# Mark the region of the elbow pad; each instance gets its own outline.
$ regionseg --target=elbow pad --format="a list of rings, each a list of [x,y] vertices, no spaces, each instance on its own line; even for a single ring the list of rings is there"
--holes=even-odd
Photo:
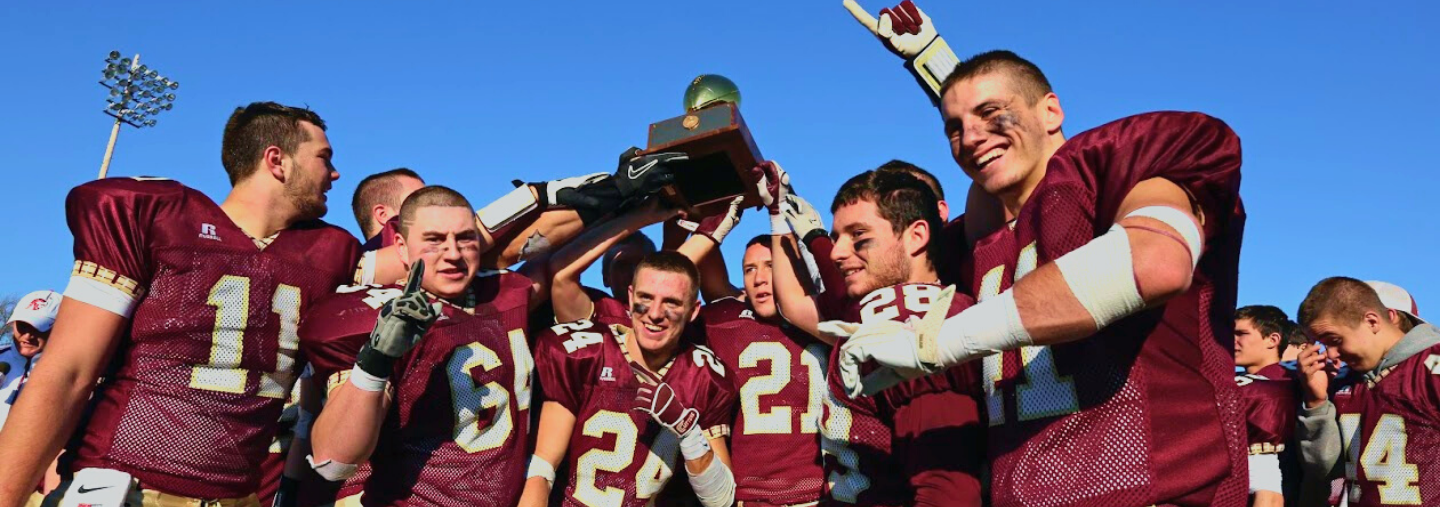
[[[712,459],[710,465],[703,471],[698,474],[691,474],[687,471],[692,488],[704,507],[728,507],[734,503],[735,483],[732,471],[720,459]]]

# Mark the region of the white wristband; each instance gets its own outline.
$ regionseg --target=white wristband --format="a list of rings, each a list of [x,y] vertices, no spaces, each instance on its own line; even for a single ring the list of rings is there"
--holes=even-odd
[[[493,234],[538,207],[538,202],[530,185],[521,185],[505,195],[476,212],[476,216],[483,227]]]
[[[313,470],[325,480],[333,482],[343,481],[353,476],[358,469],[358,465],[336,462],[332,460],[327,460],[317,463],[314,460],[313,455],[307,455],[306,460]]]
[[[703,431],[701,431],[698,424],[690,428],[685,434],[680,436],[680,443],[681,453],[686,461],[698,459],[711,452],[711,448]]]
[[[547,461],[535,455],[531,455],[528,460],[527,473],[527,479],[533,477],[540,477],[544,479],[553,487],[556,472],[553,466]]]
[[[375,377],[357,366],[351,369],[349,377],[350,383],[359,389],[371,392],[379,392],[384,390],[388,381],[388,377]]]

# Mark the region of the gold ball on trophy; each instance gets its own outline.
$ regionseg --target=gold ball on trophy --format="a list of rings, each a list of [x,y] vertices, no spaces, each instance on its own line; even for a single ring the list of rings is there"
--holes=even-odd
[[[688,113],[720,102],[729,102],[735,104],[737,108],[741,101],[740,92],[734,82],[723,76],[715,74],[706,74],[696,77],[691,83],[684,94],[684,105]]]

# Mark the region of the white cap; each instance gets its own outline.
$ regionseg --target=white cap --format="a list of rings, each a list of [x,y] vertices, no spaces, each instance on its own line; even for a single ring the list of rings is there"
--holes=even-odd
[[[1393,284],[1381,281],[1366,281],[1368,285],[1375,290],[1383,304],[1389,309],[1399,311],[1420,322],[1425,322],[1418,315],[1418,308],[1414,299],[1405,289]]]
[[[13,312],[8,319],[7,324],[20,321],[30,324],[41,332],[48,332],[54,324],[62,297],[59,293],[49,290],[41,290],[27,294],[18,301]]]

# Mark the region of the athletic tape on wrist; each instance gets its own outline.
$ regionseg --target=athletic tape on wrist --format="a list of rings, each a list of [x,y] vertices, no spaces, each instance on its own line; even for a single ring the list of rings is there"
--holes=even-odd
[[[1279,462],[1279,454],[1253,454],[1248,456],[1249,470],[1249,492],[1253,494],[1259,491],[1270,491],[1278,494],[1282,492],[1282,474]]]
[[[1159,205],[1142,207],[1128,214],[1123,218],[1138,217],[1144,217],[1153,219],[1166,224],[1178,233],[1191,253],[1192,269],[1196,267],[1203,252],[1203,236],[1195,221],[1189,214],[1173,207]]]
[[[477,219],[486,230],[493,233],[507,226],[526,214],[538,208],[539,202],[528,184],[518,187],[476,212]]]
[[[540,477],[546,480],[548,484],[553,486],[556,472],[553,466],[547,461],[535,455],[531,455],[528,460],[527,471],[526,478],[536,477]]]
[[[388,377],[379,377],[372,375],[358,366],[353,367],[349,376],[350,383],[359,389],[370,392],[379,392],[384,390],[388,381]]]
[[[770,215],[771,231],[771,235],[785,235],[791,232],[789,224],[785,217],[784,213]]]
[[[1109,231],[1086,244],[1058,258],[1055,262],[1071,291],[1091,316],[1098,330],[1144,308],[1145,304],[1136,284],[1128,235],[1123,227],[1117,224],[1111,227]]]
[[[698,459],[711,451],[711,446],[701,430],[698,423],[689,429],[685,434],[680,436],[680,445],[682,455],[686,461]]]

